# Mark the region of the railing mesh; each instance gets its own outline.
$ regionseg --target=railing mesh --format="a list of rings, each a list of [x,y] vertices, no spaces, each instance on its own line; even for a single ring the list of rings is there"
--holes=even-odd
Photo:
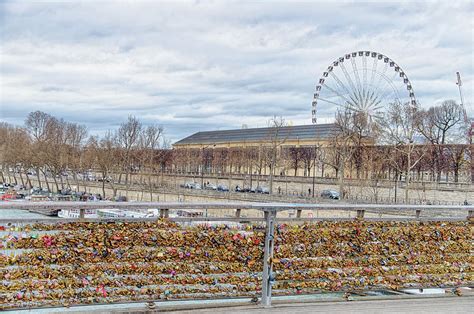
[[[0,226],[0,309],[139,301],[158,300],[225,298],[257,295],[261,293],[265,225],[249,224],[234,226],[184,225],[165,220],[158,220],[153,222],[88,222],[29,224],[9,224]],[[454,287],[474,283],[472,237],[474,229],[469,222],[419,222],[355,221],[315,222],[300,224],[278,224],[275,231],[274,257],[271,261],[274,271],[273,295],[291,295],[314,292],[377,289],[399,289],[405,287]]]

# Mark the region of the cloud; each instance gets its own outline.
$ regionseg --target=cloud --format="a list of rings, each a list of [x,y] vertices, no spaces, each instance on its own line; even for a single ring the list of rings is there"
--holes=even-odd
[[[473,3],[468,1],[432,2],[311,2],[246,3],[236,2],[180,2],[176,3],[150,2],[90,2],[28,3],[11,1],[0,4],[1,59],[0,119],[20,125],[29,111],[41,110],[88,126],[92,134],[115,128],[132,113],[146,122],[164,125],[168,137],[174,141],[197,131],[234,128],[246,123],[249,127],[264,126],[272,115],[281,115],[295,123],[309,124],[311,120],[311,103],[316,83],[323,72],[335,59],[351,51],[370,50],[381,52],[393,59],[404,69],[412,83],[418,100],[426,107],[445,99],[459,99],[455,78],[455,71],[461,71],[465,97],[470,113],[474,114],[472,99],[474,94],[473,61]],[[334,107],[329,105],[317,109],[322,121],[333,115]]]

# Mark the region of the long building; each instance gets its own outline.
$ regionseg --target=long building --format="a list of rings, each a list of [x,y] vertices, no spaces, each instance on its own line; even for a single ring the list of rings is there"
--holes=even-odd
[[[274,158],[271,152],[272,144],[277,142],[277,165],[275,165],[275,174],[291,173],[295,175],[307,176],[313,173],[313,165],[317,166],[316,175],[323,177],[336,177],[340,162],[338,150],[334,143],[339,131],[338,127],[334,124],[317,124],[315,125],[301,125],[276,128],[250,128],[197,132],[174,143],[173,147],[176,151],[174,162],[174,167],[180,171],[195,172],[201,172],[203,168],[209,171],[227,173],[253,173],[266,174],[270,172],[270,161]],[[379,158],[389,151],[390,146],[377,145],[366,138],[366,145],[363,152],[359,151],[360,155],[355,154],[346,166],[345,175],[349,177],[370,177],[374,171],[382,172],[384,177],[392,177],[398,172],[390,170],[393,165],[389,160],[371,160],[374,156]],[[464,159],[454,159],[448,156],[445,162],[453,162],[444,168],[449,169],[457,169],[458,173],[452,175],[455,181],[470,175],[474,182],[474,163]],[[432,150],[423,150],[426,154],[425,158],[413,172],[413,176],[429,177],[433,181],[435,173],[432,169]],[[464,144],[456,148],[452,145],[452,149],[442,151],[457,153],[466,150],[465,157],[469,149],[474,150],[474,144],[470,147]],[[370,149],[374,149],[374,154],[369,153]],[[316,150],[319,156],[316,162]],[[391,154],[398,154],[395,150]],[[380,167],[375,170],[375,166]]]
[[[248,147],[257,146],[270,143],[275,140],[280,142],[282,146],[313,146],[317,144],[327,144],[333,138],[337,131],[337,126],[334,124],[319,124],[315,125],[305,125],[289,126],[278,128],[271,127],[263,128],[251,128],[197,132],[173,144],[173,148],[203,148],[212,147],[217,148]]]

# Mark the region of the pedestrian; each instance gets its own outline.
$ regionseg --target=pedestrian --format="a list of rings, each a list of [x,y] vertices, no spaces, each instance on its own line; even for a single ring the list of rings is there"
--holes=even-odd
[[[278,194],[281,194],[281,187],[278,187]]]
[[[311,188],[308,188],[308,196],[311,196]]]

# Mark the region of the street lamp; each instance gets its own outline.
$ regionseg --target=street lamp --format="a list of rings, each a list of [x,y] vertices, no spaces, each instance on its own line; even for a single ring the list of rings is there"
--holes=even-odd
[[[394,199],[394,203],[397,203],[397,193],[398,179],[399,173],[398,175],[398,170],[397,168],[395,173],[396,175],[395,180],[395,184]]]

